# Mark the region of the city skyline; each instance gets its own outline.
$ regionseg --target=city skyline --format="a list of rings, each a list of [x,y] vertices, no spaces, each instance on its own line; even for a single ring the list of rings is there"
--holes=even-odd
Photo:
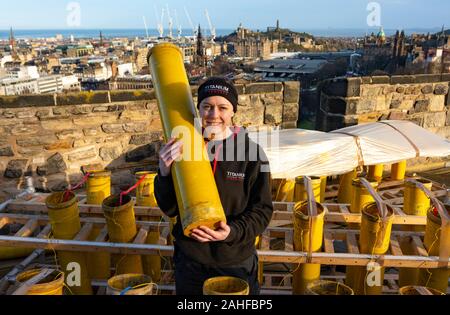
[[[268,26],[274,26],[277,20],[281,22],[281,27],[295,29],[355,29],[370,28],[367,24],[367,17],[371,12],[367,10],[367,5],[372,1],[354,0],[347,0],[345,10],[342,10],[342,1],[334,0],[318,0],[313,3],[306,1],[284,0],[282,6],[268,0],[232,1],[214,3],[204,0],[192,2],[177,0],[155,1],[156,12],[153,4],[143,0],[132,0],[127,3],[127,11],[120,2],[104,0],[90,1],[85,0],[73,1],[42,0],[38,2],[26,0],[20,2],[7,4],[9,9],[0,11],[0,29],[61,29],[135,29],[144,28],[143,16],[146,17],[148,29],[155,29],[159,21],[162,9],[168,5],[173,19],[173,25],[174,31],[180,24],[184,30],[192,28],[185,13],[184,6],[190,14],[193,24],[207,28],[209,24],[204,11],[208,10],[214,27],[218,29],[233,29],[241,23],[248,28],[264,30]],[[380,24],[387,29],[420,28],[436,28],[449,22],[450,3],[440,0],[429,0],[425,6],[421,0],[378,0],[381,10]],[[75,23],[71,23],[79,5],[81,15]],[[168,19],[167,14],[164,19],[164,27],[168,28]],[[175,17],[175,10],[177,11],[178,24]]]

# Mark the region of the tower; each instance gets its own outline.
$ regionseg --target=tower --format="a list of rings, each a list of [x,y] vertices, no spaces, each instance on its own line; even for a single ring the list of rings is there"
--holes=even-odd
[[[394,40],[393,51],[393,58],[397,58],[399,56],[399,52],[398,48],[399,44],[400,34],[399,30],[397,30],[396,33]]]
[[[12,26],[10,29],[10,34],[9,38],[10,46],[11,51],[15,51],[15,40]]]
[[[377,36],[377,45],[380,47],[384,45],[386,41],[386,37],[383,27],[381,27],[379,32]]]
[[[197,40],[196,59],[196,63],[200,66],[204,66],[205,62],[204,61],[204,53],[203,38],[200,25],[199,24],[197,35]]]
[[[402,57],[406,55],[406,39],[404,30],[403,29],[400,35],[399,42],[398,52],[398,56]]]
[[[100,47],[103,47],[104,46],[103,41],[103,35],[101,30],[100,33],[100,45],[99,43]]]

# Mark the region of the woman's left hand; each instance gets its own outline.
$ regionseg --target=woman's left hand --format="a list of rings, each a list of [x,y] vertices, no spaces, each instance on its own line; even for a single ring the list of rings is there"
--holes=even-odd
[[[190,237],[202,243],[224,241],[229,235],[231,231],[231,228],[224,222],[220,222],[219,227],[219,229],[215,231],[209,228],[204,226],[200,226],[200,227],[193,230]]]

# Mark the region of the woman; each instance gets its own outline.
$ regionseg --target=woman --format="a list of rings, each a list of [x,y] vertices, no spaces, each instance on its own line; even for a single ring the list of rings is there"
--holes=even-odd
[[[177,295],[201,295],[204,281],[212,277],[221,276],[233,276],[248,281],[251,295],[258,295],[260,290],[257,278],[258,270],[258,259],[255,247],[255,238],[263,233],[269,224],[273,211],[271,196],[270,177],[267,159],[261,148],[250,139],[243,128],[233,127],[232,120],[237,110],[238,94],[233,84],[222,78],[211,78],[200,86],[198,92],[198,107],[210,156],[215,179],[220,197],[228,222],[221,222],[219,228],[215,231],[205,227],[195,228],[189,238],[185,236],[179,219],[173,230],[175,252],[174,256],[176,288]],[[171,139],[160,151],[159,171],[155,183],[155,194],[158,204],[163,212],[170,217],[176,217],[179,213],[171,171],[172,163],[182,155],[182,142]]]

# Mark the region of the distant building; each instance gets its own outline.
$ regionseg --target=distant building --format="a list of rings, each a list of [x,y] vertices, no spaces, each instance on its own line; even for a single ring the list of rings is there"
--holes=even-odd
[[[112,90],[126,90],[145,89],[149,89],[153,88],[152,80],[150,75],[137,75],[139,76],[123,77],[119,77],[114,80],[109,82],[109,89]]]
[[[70,76],[62,76],[61,79],[63,91],[81,91],[81,85],[77,77],[73,75],[68,75]]]
[[[134,74],[133,64],[131,63],[126,63],[124,64],[119,64],[117,67],[117,75],[120,77],[135,75]]]
[[[234,50],[236,55],[240,57],[249,58],[256,58],[269,59],[271,54],[278,52],[278,40],[260,39],[248,38],[250,39],[246,39],[237,41],[234,45]]]
[[[61,45],[56,47],[56,50],[60,52],[64,55],[70,58],[73,58],[87,56],[94,54],[94,47],[91,45]]]
[[[5,55],[7,56],[2,56],[0,59],[0,68],[4,68],[6,63],[13,62],[13,57],[10,55]]]
[[[16,95],[39,94],[39,89],[38,84],[36,79],[30,78],[25,79],[9,78],[0,79],[0,95],[11,96]]]
[[[83,67],[82,76],[81,75],[82,81],[83,82],[99,82],[109,80],[112,76],[113,74],[111,65],[106,63],[107,62],[101,61],[97,62],[93,60],[90,60],[88,64]]]
[[[56,93],[60,93],[63,89],[62,75],[51,75],[49,76],[42,77],[38,79],[37,79],[39,94]]]
[[[195,57],[196,49],[195,45],[191,44],[184,44],[184,43],[178,45],[182,51],[183,57],[184,62],[189,64],[194,62]]]
[[[149,48],[145,47],[143,48],[136,48],[135,51],[135,63],[137,72],[140,72],[145,69],[148,68],[147,57],[149,50]]]
[[[15,67],[7,68],[6,71],[6,76],[10,78],[17,79],[28,79],[26,78],[36,79],[40,77],[37,66],[21,66],[19,67]]]
[[[308,88],[315,83],[315,75],[324,65],[328,63],[326,60],[316,60],[292,58],[293,59],[276,59],[259,62],[255,64],[254,71],[256,73],[263,74],[263,81],[272,81],[276,82],[289,81],[302,81],[302,88]]]

